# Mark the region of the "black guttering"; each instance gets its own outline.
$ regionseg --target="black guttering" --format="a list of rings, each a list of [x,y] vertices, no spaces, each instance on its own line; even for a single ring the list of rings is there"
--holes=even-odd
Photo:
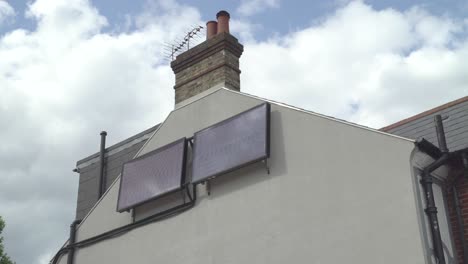
[[[68,253],[68,261],[73,261],[74,253],[76,249],[83,248],[100,242],[109,239],[122,235],[136,228],[158,221],[163,220],[176,215],[190,209],[195,206],[197,198],[197,192],[196,185],[192,185],[192,191],[190,192],[189,186],[186,186],[186,190],[189,201],[177,206],[156,214],[148,217],[126,225],[108,231],[90,238],[77,242],[75,242],[75,234],[73,237],[73,241],[70,233],[70,240],[68,245],[59,250],[53,258],[51,264],[58,264],[62,255]],[[73,262],[67,262],[67,264],[73,264]],[[74,229],[76,234],[76,224]]]
[[[425,213],[427,215],[431,232],[435,256],[439,264],[446,264],[445,259],[439,225],[437,214],[437,209],[434,198],[433,187],[433,178],[431,174],[432,172],[443,165],[448,161],[449,157],[448,149],[446,145],[444,129],[443,128],[442,119],[440,115],[437,115],[434,117],[439,145],[439,148],[442,154],[438,159],[424,168],[422,177],[421,182],[425,193],[426,203]]]
[[[427,154],[432,158],[435,160],[440,158],[442,156],[442,152],[437,147],[427,140],[423,138],[419,138],[415,143],[419,149]]]
[[[69,247],[69,248],[67,260],[67,264],[73,264],[74,260],[75,247],[74,245],[76,241],[76,228],[81,222],[81,220],[76,220],[71,223],[70,228]]]
[[[105,147],[107,132],[103,130],[100,134],[101,138],[100,145],[100,163],[99,180],[98,199],[101,198],[106,189],[106,183],[104,174],[105,172],[105,154],[106,150]]]
[[[468,179],[468,161],[467,157],[468,153],[468,149],[461,149],[450,153],[447,147],[444,128],[441,115],[434,116],[434,120],[439,147],[438,148],[428,141],[424,139],[419,139],[415,143],[420,150],[426,153],[434,159],[436,160],[423,169],[423,173],[421,183],[424,187],[426,200],[426,207],[425,211],[429,220],[434,248],[435,255],[439,262],[437,263],[446,264],[445,260],[442,242],[439,229],[437,215],[437,209],[435,205],[432,187],[433,177],[432,179],[431,172],[457,158],[461,158],[464,168],[464,174]],[[457,183],[460,178],[456,176],[447,188],[451,188],[454,207],[456,214],[458,234],[461,244],[464,263],[468,263],[468,251],[465,236],[463,219],[461,214],[461,210],[458,192],[456,187]]]

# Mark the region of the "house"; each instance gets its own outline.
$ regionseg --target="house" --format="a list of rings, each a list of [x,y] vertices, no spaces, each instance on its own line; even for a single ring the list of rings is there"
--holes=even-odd
[[[79,182],[76,212],[76,219],[83,219],[103,194],[110,186],[120,174],[122,165],[126,162],[130,161],[158,127],[158,124],[148,129],[128,138],[105,149],[105,138],[107,134],[105,131],[101,132],[101,143],[102,151],[91,155],[78,161],[76,165],[75,172],[79,173]]]
[[[220,10],[215,21],[207,22],[207,40],[178,56],[171,64],[175,74],[175,108],[162,123],[121,143],[105,148],[105,132],[101,136],[101,152],[78,162],[76,171],[80,173],[77,219],[71,226],[69,239],[53,258],[52,263],[287,263],[456,263],[452,233],[449,226],[447,209],[434,213],[434,208],[445,208],[440,188],[434,188],[431,179],[448,179],[447,164],[438,161],[444,154],[429,141],[419,141],[376,130],[281,103],[241,93],[239,61],[244,47],[229,32],[229,13]]]
[[[439,144],[434,125],[434,118],[438,115],[443,117],[444,129],[448,151],[455,153],[451,159],[447,164],[447,178],[435,181],[435,187],[440,193],[439,199],[444,200],[438,210],[442,210],[448,217],[448,219],[442,219],[449,225],[453,242],[456,246],[456,250],[459,263],[468,263],[468,254],[466,242],[468,238],[468,230],[464,228],[468,226],[468,190],[468,159],[467,155],[468,151],[468,96],[461,98],[405,119],[381,129],[383,131],[415,140],[424,138],[438,147]]]

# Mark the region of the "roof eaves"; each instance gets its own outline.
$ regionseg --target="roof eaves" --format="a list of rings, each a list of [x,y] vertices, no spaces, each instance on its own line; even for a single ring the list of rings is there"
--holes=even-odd
[[[459,104],[468,101],[468,96],[466,96],[447,103],[431,109],[415,115],[392,124],[379,129],[381,131],[389,131],[395,128],[421,118],[443,110]]]
[[[106,156],[112,155],[114,153],[110,153],[115,150],[119,151],[120,148],[123,147],[128,144],[131,145],[137,144],[134,141],[145,136],[145,135],[150,134],[157,129],[160,124],[156,125],[124,140],[114,144],[111,146],[106,148]],[[89,156],[78,161],[77,162],[77,166],[83,167],[83,163],[91,164],[94,159],[98,159],[99,157],[99,152],[97,152]]]
[[[301,108],[289,105],[285,103],[278,102],[273,100],[267,99],[253,95],[242,92],[235,91],[227,88],[222,88],[223,90],[253,98],[271,103],[280,106],[301,112],[316,116],[322,118],[330,120],[358,128],[384,135],[412,142],[414,142],[414,140],[389,133],[369,127],[354,123],[341,119],[336,118]]]

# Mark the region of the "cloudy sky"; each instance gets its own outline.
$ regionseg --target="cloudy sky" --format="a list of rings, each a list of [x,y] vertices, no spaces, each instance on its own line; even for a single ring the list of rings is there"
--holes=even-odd
[[[231,32],[245,45],[245,51],[241,59],[241,91],[377,128],[468,94],[468,1],[345,1],[284,1],[280,0],[224,1],[140,0],[136,1],[110,0],[102,1],[70,0],[0,1],[0,139],[0,214],[6,219],[5,241],[7,251],[18,264],[46,263],[68,236],[68,226],[74,218],[78,178],[72,171],[76,161],[99,150],[99,131],[107,129],[109,144],[115,143],[162,121],[172,108],[174,76],[163,53],[165,43],[171,43],[193,25],[204,25],[206,21],[214,19],[217,10],[226,9],[231,13]]]

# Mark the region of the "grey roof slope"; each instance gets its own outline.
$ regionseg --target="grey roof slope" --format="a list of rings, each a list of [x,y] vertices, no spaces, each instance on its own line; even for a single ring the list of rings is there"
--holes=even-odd
[[[420,138],[424,138],[437,146],[438,145],[433,118],[435,115],[440,114],[444,117],[448,117],[443,121],[445,130],[448,147],[450,151],[455,151],[468,148],[468,95],[457,100],[447,103],[396,123],[380,129],[382,131],[409,138],[415,139]]]
[[[131,160],[159,126],[159,124],[106,148],[105,159],[105,168],[104,170],[106,189],[109,188],[112,183],[120,173],[123,163]],[[99,152],[82,159],[77,162],[77,167],[79,170],[79,182],[76,213],[76,219],[81,219],[85,216],[98,200],[99,162]]]

